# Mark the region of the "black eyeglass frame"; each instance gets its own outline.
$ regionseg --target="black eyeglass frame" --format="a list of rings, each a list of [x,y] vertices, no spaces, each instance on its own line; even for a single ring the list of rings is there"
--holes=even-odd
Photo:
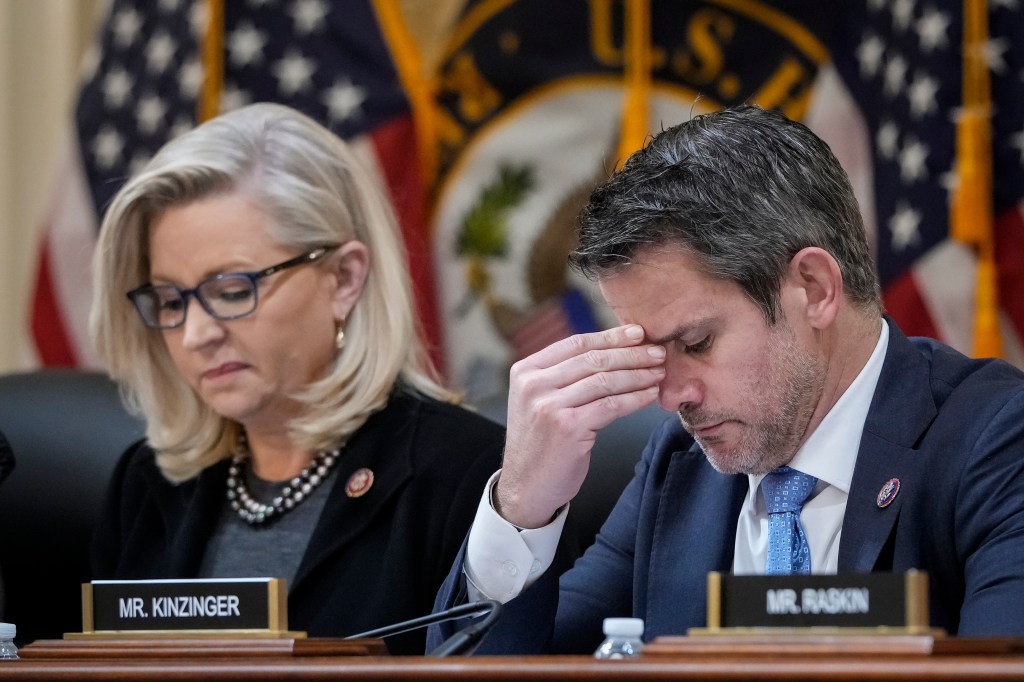
[[[339,246],[322,246],[282,262],[257,271],[222,273],[199,282],[194,288],[182,288],[172,284],[155,285],[148,282],[130,291],[126,295],[133,304],[143,322],[148,328],[162,330],[176,329],[186,322],[189,298],[194,298],[212,318],[222,321],[228,321],[245,317],[253,313],[257,308],[259,301],[259,281],[275,273],[319,260]],[[244,313],[225,316],[214,311],[200,290],[211,283],[230,278],[247,278],[252,285],[253,295],[252,307]],[[156,293],[162,290],[173,290],[183,302],[181,320],[171,325],[161,325],[157,320],[148,319],[142,299],[144,295],[153,295],[154,300],[160,300]],[[153,308],[157,313],[159,308]]]

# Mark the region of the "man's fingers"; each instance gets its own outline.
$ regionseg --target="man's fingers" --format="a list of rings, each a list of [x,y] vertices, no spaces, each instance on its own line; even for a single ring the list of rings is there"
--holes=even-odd
[[[592,440],[597,431],[604,428],[616,420],[653,404],[658,398],[659,390],[656,384],[611,394],[603,394],[589,402],[582,402],[575,407],[558,410],[539,410],[537,414],[544,414],[547,419],[552,420],[553,427],[561,434],[577,434],[579,438]]]
[[[609,371],[592,374],[561,388],[556,394],[558,403],[557,407],[575,407],[590,404],[605,398],[628,394],[652,388],[656,389],[664,377],[665,371],[662,365]]]
[[[553,367],[565,361],[590,351],[635,346],[641,344],[645,335],[643,328],[638,325],[627,325],[591,333],[574,335],[552,344],[517,363],[523,369],[540,369]]]
[[[508,426],[503,472],[499,484],[500,507],[503,517],[523,527],[536,527],[548,522],[552,513],[575,495],[586,474],[596,431],[618,418],[653,403],[658,397],[658,387],[664,376],[665,348],[644,342],[644,330],[635,324],[589,334],[578,335],[562,340],[515,364],[512,369],[509,397]]]
[[[636,384],[622,384],[620,373],[661,367],[665,357],[665,350],[662,346],[642,345],[623,348],[591,349],[575,356],[571,356],[554,366],[541,368],[520,362],[513,366],[510,376],[516,391],[532,399],[550,392],[570,388],[581,381],[591,386],[607,385],[610,392],[615,392],[620,385],[630,390],[636,388]],[[598,396],[589,394],[586,400],[591,400]]]

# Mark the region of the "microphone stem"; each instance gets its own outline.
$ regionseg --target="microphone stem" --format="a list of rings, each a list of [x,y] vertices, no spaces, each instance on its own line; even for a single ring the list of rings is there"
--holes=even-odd
[[[443,657],[471,653],[476,643],[488,632],[501,613],[501,603],[493,602],[494,606],[487,616],[478,622],[470,625],[457,632],[428,654],[434,657]]]
[[[489,614],[493,617],[486,619],[480,623],[481,625],[496,617],[496,611],[500,610],[500,603],[490,600],[484,600],[467,604],[463,604],[446,610],[399,623],[386,626],[344,637],[346,639],[378,638],[399,634],[433,624],[459,618]]]

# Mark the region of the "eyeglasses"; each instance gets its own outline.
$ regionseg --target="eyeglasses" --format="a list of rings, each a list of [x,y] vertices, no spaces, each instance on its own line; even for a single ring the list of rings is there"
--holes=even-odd
[[[154,285],[147,283],[127,293],[146,326],[155,329],[174,329],[184,324],[188,308],[188,299],[193,296],[208,314],[216,319],[224,321],[236,319],[249,315],[256,309],[258,302],[258,281],[280,271],[316,261],[337,247],[332,246],[318,248],[259,271],[221,274],[202,281],[193,288],[185,289],[169,284]]]

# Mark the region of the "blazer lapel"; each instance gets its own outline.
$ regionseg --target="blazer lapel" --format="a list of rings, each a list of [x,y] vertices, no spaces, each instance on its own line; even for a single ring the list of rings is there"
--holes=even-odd
[[[888,540],[895,529],[905,495],[896,494],[888,503],[879,497],[885,486],[913,489],[922,481],[919,458],[915,457],[915,446],[934,419],[937,411],[930,386],[930,363],[890,320],[889,325],[889,342],[882,370],[865,424],[842,527],[838,566],[839,572],[866,572],[891,569],[891,556],[882,555]]]
[[[681,634],[689,627],[706,625],[706,580],[709,571],[731,571],[734,552],[737,520],[748,485],[746,476],[721,474],[712,468],[699,446],[694,445],[689,451],[672,454],[660,495],[651,549],[645,607],[648,633]]]
[[[193,489],[189,490],[187,484],[174,488],[172,494],[180,495],[184,498],[181,503],[185,510],[179,521],[175,521],[176,513],[165,517],[165,523],[171,524],[178,523],[178,528],[168,531],[173,540],[173,546],[169,554],[168,576],[191,578],[197,577],[206,547],[220,517],[226,497],[226,483],[229,460],[222,460],[202,471],[195,481]]]
[[[419,408],[409,408],[416,402],[397,396],[393,396],[384,410],[373,415],[347,444],[337,465],[337,476],[297,572],[291,592],[299,588],[307,575],[332,555],[361,535],[393,497],[413,475],[412,450]],[[350,495],[347,487],[350,479],[363,469],[373,473],[373,483],[356,495]]]

